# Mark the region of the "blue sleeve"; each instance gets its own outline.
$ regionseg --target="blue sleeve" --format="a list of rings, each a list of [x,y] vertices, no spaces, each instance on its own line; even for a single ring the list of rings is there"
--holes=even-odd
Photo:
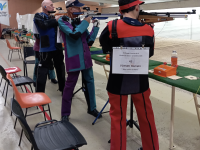
[[[54,19],[44,20],[41,14],[37,13],[36,13],[34,17],[34,21],[37,26],[43,30],[50,29],[48,28],[53,28],[58,26],[58,24],[56,20],[57,19]]]
[[[99,29],[99,27],[93,27],[92,31],[91,32],[90,34],[88,30],[86,31],[87,33],[87,40],[88,46],[92,46],[97,36]]]

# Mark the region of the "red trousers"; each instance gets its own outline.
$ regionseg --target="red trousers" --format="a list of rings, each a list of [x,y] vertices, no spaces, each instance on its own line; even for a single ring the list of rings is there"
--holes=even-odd
[[[132,94],[131,96],[136,109],[139,122],[140,129],[142,142],[143,150],[159,150],[159,144],[157,132],[154,119],[154,114],[152,108],[151,102],[149,98],[151,92],[149,88],[148,90],[142,93],[136,94]],[[111,123],[111,146],[110,150],[126,150],[126,118],[127,104],[127,100],[128,96],[126,95],[116,95],[108,92],[109,97],[109,101],[111,105],[110,111]]]

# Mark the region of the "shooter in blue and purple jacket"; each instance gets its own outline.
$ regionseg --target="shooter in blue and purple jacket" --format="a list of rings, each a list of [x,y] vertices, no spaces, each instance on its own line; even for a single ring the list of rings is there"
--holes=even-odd
[[[89,47],[93,45],[99,30],[99,23],[97,19],[93,21],[94,25],[90,34],[87,29],[89,26],[92,17],[87,17],[81,22],[77,15],[73,15],[74,12],[81,12],[80,7],[85,6],[77,0],[69,0],[66,2],[66,6],[68,13],[68,17],[64,16],[58,20],[59,27],[62,32],[61,32],[63,39],[65,47],[65,55],[66,69],[68,76],[65,85],[62,102],[62,120],[67,120],[71,113],[71,103],[74,89],[78,79],[80,72],[82,73],[82,79],[85,86],[85,95],[88,106],[88,113],[96,117],[99,113],[96,109],[96,104],[95,89],[93,71],[92,66],[93,66]]]

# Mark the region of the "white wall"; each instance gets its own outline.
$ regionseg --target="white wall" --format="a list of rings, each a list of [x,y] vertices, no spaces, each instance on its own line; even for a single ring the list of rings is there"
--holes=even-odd
[[[21,25],[25,25],[25,29],[26,27],[29,32],[29,30],[33,31],[33,19],[35,14],[27,14],[23,15],[19,15],[19,17],[16,17],[18,24],[18,26],[20,21]]]
[[[187,21],[186,19],[178,18],[177,18],[173,21],[157,23],[156,22],[154,30],[155,32],[155,36],[159,37],[168,38],[188,39],[195,40],[200,40],[200,7],[196,8],[180,8],[176,9],[158,10],[152,10],[147,12],[183,12],[192,11],[192,9],[196,9],[197,10],[197,14],[195,15],[189,15]]]
[[[164,2],[156,3],[149,3],[142,5],[141,4],[141,9],[146,11],[147,10],[154,10],[165,9],[178,8],[195,7],[200,7],[200,0],[175,0],[173,1]],[[110,8],[104,8],[102,9],[102,13],[114,13],[119,12],[119,7],[110,7],[112,8],[108,7]],[[117,2],[116,0],[115,2]]]
[[[99,37],[101,33],[107,25],[108,22],[112,20],[117,19],[115,18],[111,17],[105,20],[100,20],[100,27],[97,38],[99,38]],[[89,27],[89,30],[90,32],[93,26],[92,22]]]

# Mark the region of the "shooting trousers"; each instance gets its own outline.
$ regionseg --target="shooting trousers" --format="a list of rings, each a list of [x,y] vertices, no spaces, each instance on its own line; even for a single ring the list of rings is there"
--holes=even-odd
[[[37,51],[35,51],[35,66],[34,68],[33,79],[35,83],[37,79],[37,72],[39,61],[39,52]],[[48,74],[48,78],[51,79],[55,79],[56,77],[53,65],[53,61],[52,63],[52,67],[49,68]]]
[[[155,124],[154,118],[154,114],[152,108],[151,102],[149,98],[150,96],[150,89],[148,89],[148,90],[142,93],[136,94],[132,94],[131,97],[136,109],[139,122],[140,129],[142,142],[143,150],[159,150],[159,145],[158,136]],[[127,139],[126,130],[126,119],[127,101],[128,95],[116,95],[108,92],[109,97],[109,101],[111,105],[110,109],[111,125],[111,145],[110,150],[126,150],[126,137]]]
[[[80,72],[80,71],[75,71],[77,72],[68,72],[68,75],[63,94],[62,105],[62,116],[69,116],[71,113],[71,107],[73,92],[79,76]],[[81,72],[82,74],[82,81],[84,85],[85,89],[85,91],[84,92],[88,107],[89,112],[90,111],[92,111],[97,108],[96,107],[95,89],[94,80],[93,71],[92,66],[91,68],[83,70]]]
[[[59,91],[63,91],[65,84],[65,71],[64,58],[63,51],[61,50],[55,50],[57,51],[45,52],[40,52],[40,60],[38,68],[38,72],[36,84],[36,92],[45,92],[46,81],[47,79],[47,75],[51,67],[52,60],[53,58],[53,63],[56,71],[58,82],[58,89]]]

